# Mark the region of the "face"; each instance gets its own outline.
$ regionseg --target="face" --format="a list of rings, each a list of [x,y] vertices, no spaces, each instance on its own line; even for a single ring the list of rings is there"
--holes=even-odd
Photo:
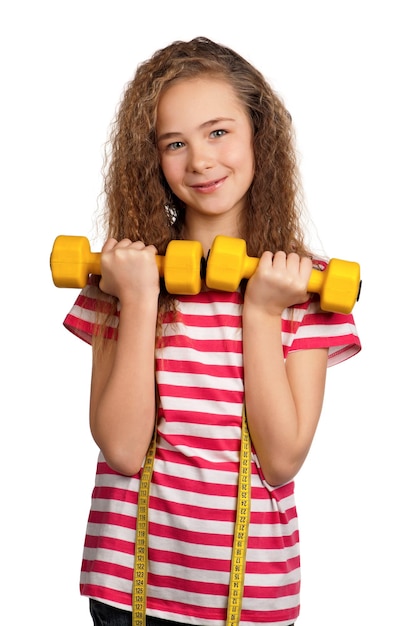
[[[204,219],[227,215],[236,225],[238,216],[245,208],[247,192],[252,182],[254,173],[253,132],[248,114],[229,84],[218,78],[203,77],[176,82],[164,92],[159,102],[156,127],[161,167],[167,182],[175,195],[186,204],[186,221],[200,217]]]

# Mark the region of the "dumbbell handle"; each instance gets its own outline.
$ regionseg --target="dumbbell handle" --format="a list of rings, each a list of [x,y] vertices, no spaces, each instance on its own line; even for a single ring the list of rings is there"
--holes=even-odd
[[[86,285],[88,275],[91,274],[101,275],[101,252],[91,252],[89,240],[85,237],[60,235],[55,240],[50,257],[50,265],[54,284],[58,287],[70,287],[81,288]],[[163,257],[158,257],[157,262],[160,274],[162,271],[162,263]]]
[[[101,275],[101,252],[92,252],[90,251],[85,259],[83,263],[87,274]],[[159,274],[160,277],[163,277],[164,273],[164,265],[165,257],[160,255],[155,255],[155,259]],[[84,284],[79,286],[85,286],[85,280]]]

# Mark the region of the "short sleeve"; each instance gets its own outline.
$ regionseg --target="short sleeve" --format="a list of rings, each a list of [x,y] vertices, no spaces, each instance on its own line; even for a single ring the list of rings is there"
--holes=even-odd
[[[283,341],[285,358],[291,352],[300,350],[326,348],[328,349],[328,367],[342,362],[357,354],[361,349],[361,344],[352,314],[331,313],[320,310],[319,301],[312,299],[308,303],[288,309],[283,320]]]
[[[65,328],[84,341],[91,344],[93,336],[97,335],[104,323],[104,337],[109,339],[117,337],[117,331],[119,319],[119,311],[114,312],[114,299],[100,290],[98,286],[98,277],[91,276],[88,283],[78,295],[72,307],[66,316],[63,323]]]

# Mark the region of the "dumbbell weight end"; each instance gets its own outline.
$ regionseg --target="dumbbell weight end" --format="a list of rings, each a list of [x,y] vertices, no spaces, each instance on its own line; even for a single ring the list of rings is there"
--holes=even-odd
[[[333,258],[328,263],[326,269],[322,271],[314,269],[312,270],[308,285],[308,291],[320,294],[320,306],[322,310],[330,312],[337,312],[345,314],[349,314],[358,300],[361,286],[360,273],[360,268],[359,263]]]
[[[100,253],[91,253],[88,238],[80,236],[72,236],[60,235],[55,239],[50,258],[50,266],[54,285],[58,287],[82,288],[86,285],[89,274],[100,274]]]

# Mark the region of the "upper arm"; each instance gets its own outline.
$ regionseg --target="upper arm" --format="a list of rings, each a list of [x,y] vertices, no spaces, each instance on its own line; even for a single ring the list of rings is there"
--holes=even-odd
[[[95,412],[99,401],[112,371],[115,355],[116,341],[112,339],[104,339],[98,351],[97,348],[93,347],[90,399],[90,423],[93,436],[94,434],[94,430],[93,425]]]
[[[306,455],[312,442],[322,409],[325,390],[328,355],[328,348],[308,349],[290,352],[286,360],[286,371],[299,419],[299,429]]]

